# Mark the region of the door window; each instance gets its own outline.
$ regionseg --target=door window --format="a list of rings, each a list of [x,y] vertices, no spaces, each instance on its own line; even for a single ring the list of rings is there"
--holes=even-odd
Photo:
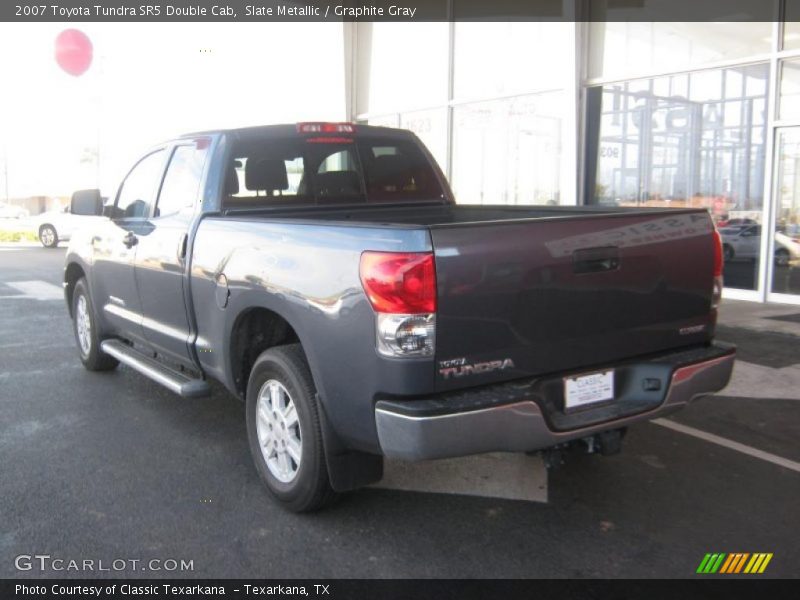
[[[149,217],[162,171],[164,154],[163,150],[158,150],[142,158],[129,173],[119,190],[113,218],[120,219],[145,219]]]
[[[197,197],[208,150],[208,144],[177,145],[172,155],[159,196],[155,213],[155,217],[162,217],[174,214],[186,207],[193,206]]]
[[[349,150],[342,150],[331,154],[324,158],[317,170],[318,174],[325,173],[347,171],[351,171],[355,170],[355,162],[354,158]]]

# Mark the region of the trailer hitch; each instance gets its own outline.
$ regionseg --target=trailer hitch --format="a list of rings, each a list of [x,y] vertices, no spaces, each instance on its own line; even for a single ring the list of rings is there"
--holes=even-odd
[[[599,454],[603,456],[611,456],[620,453],[623,439],[628,428],[620,428],[599,433],[576,440],[574,440],[539,451],[547,469],[554,469],[564,465],[567,455],[574,454]],[[534,451],[528,454],[535,454]]]

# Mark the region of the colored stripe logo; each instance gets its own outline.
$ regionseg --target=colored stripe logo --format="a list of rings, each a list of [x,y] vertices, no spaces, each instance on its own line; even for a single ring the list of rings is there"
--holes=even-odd
[[[773,553],[707,553],[704,557],[697,569],[696,573],[701,574],[757,574],[764,573],[767,566],[773,557]]]

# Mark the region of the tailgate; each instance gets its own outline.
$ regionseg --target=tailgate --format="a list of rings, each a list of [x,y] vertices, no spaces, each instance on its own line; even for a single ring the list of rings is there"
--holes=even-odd
[[[704,209],[668,212],[632,212],[436,226],[431,227],[437,274],[436,378],[438,389],[451,389],[533,375],[579,369],[709,340],[713,334],[715,312],[711,310],[714,256],[711,218]]]

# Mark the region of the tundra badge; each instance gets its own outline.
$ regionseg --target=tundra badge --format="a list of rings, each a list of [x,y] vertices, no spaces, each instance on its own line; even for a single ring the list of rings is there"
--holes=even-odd
[[[439,372],[444,379],[448,379],[452,377],[459,378],[467,375],[486,374],[495,371],[499,371],[507,369],[513,369],[515,366],[513,361],[509,358],[468,364],[465,357],[454,359],[444,360],[439,362],[440,367]]]

